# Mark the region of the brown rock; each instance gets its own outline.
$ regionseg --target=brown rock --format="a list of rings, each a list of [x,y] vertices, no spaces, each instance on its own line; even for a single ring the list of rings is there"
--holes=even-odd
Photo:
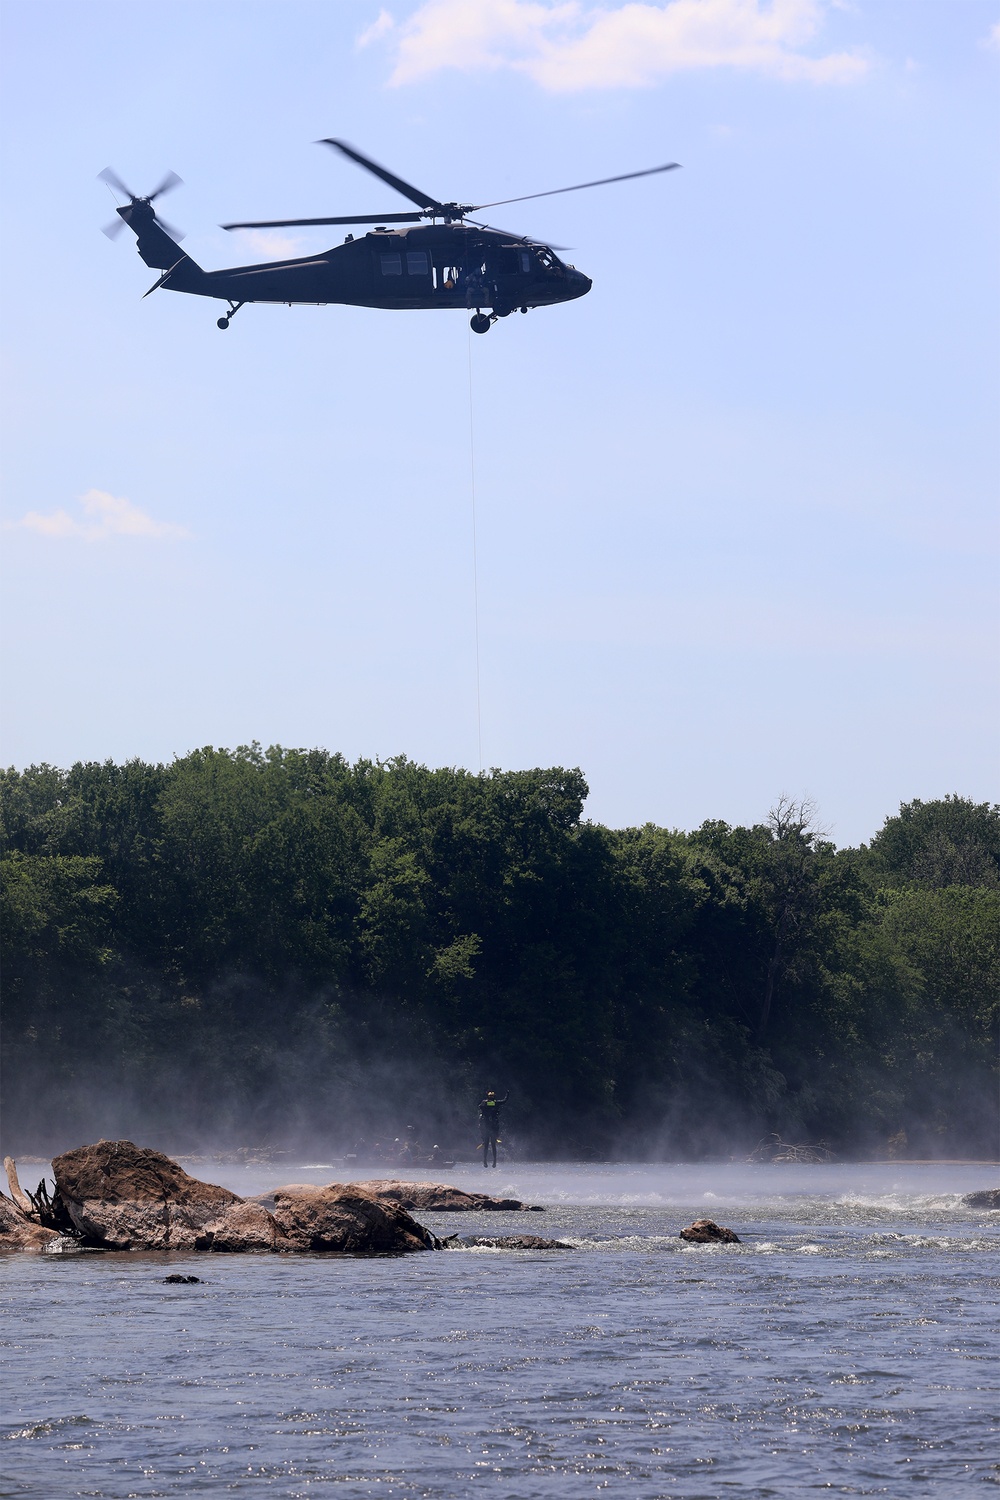
[[[380,1197],[396,1202],[406,1209],[431,1212],[514,1211],[541,1211],[516,1199],[498,1198],[487,1194],[463,1191],[455,1187],[427,1182],[411,1182],[378,1179],[361,1182],[353,1185]]]
[[[24,1251],[39,1252],[44,1250],[48,1244],[59,1237],[56,1231],[44,1227],[26,1216],[17,1205],[0,1192],[0,1251]]]
[[[225,1217],[229,1206],[243,1202],[230,1190],[192,1178],[167,1156],[127,1141],[103,1141],[65,1153],[52,1161],[57,1190],[75,1226],[91,1242],[115,1249],[206,1249],[206,1227]]]
[[[242,1200],[226,1206],[220,1215],[204,1223],[195,1242],[195,1248],[219,1252],[274,1251],[279,1232],[272,1216],[262,1205]]]
[[[710,1219],[699,1219],[679,1232],[680,1237],[688,1242],[699,1243],[741,1243],[738,1236],[730,1229],[720,1226]]]
[[[318,1195],[325,1190],[323,1186],[312,1184],[286,1184],[260,1194],[251,1196],[245,1201],[259,1205],[273,1212],[278,1196],[299,1196],[306,1197]]]
[[[63,1196],[79,1202],[91,1199],[111,1201],[168,1201],[180,1204],[209,1203],[219,1204],[240,1201],[238,1195],[225,1188],[203,1182],[190,1176],[174,1161],[160,1152],[138,1146],[127,1140],[103,1141],[76,1149],[54,1158],[53,1165],[57,1188]]]
[[[288,1250],[391,1253],[410,1252],[438,1248],[436,1239],[396,1203],[381,1199],[358,1185],[333,1184],[325,1188],[302,1191],[276,1190],[274,1216],[279,1236],[275,1248]]]
[[[53,1167],[58,1192],[75,1225],[91,1243],[114,1249],[178,1249],[220,1252],[337,1250],[348,1252],[389,1253],[437,1248],[437,1241],[398,1204],[349,1185],[291,1187],[251,1200],[189,1176],[169,1157],[127,1141],[101,1142],[56,1157]]]

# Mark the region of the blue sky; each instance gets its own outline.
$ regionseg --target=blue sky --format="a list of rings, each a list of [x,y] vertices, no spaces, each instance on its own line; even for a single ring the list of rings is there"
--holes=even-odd
[[[5,764],[174,755],[203,744],[279,743],[478,767],[470,470],[469,359],[475,416],[482,752],[485,766],[582,765],[591,783],[590,816],[614,824],[760,820],[780,793],[812,796],[838,844],[866,839],[901,800],[947,793],[996,798],[997,86],[1000,8],[993,0],[684,0],[623,6],[529,0],[180,1],[164,6],[8,0],[4,11],[4,709],[0,753]],[[440,198],[497,199],[678,160],[683,171],[503,209],[502,225],[562,244],[595,286],[582,302],[509,319],[475,339],[463,313],[249,307],[221,334],[213,302],[157,291],[127,232],[112,244],[100,232],[115,204],[95,175],[109,163],[140,193],[173,168],[184,180],[162,212],[186,230],[185,249],[206,268],[326,248],[337,231],[287,231],[274,240],[220,231],[225,220],[404,209],[394,193],[313,141],[340,135]]]

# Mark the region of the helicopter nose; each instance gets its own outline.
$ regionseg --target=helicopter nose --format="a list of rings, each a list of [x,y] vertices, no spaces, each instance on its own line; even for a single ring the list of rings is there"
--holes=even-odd
[[[593,284],[592,279],[574,268],[572,275],[574,290],[574,296],[578,297],[584,295],[590,291]]]

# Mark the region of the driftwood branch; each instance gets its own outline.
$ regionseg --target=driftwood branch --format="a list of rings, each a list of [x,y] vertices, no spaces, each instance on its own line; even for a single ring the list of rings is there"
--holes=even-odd
[[[827,1162],[833,1160],[833,1152],[822,1142],[812,1145],[802,1145],[783,1142],[776,1132],[768,1137],[763,1138],[753,1152],[745,1159],[749,1162],[798,1163],[806,1164]]]
[[[3,1161],[12,1199],[24,1213],[32,1216],[36,1215],[32,1198],[21,1188],[18,1178],[16,1164],[13,1158],[6,1156]]]
[[[79,1230],[73,1222],[58,1191],[50,1196],[45,1180],[40,1181],[34,1193],[24,1190],[20,1185],[15,1161],[9,1156],[3,1160],[12,1198],[22,1212],[29,1218],[47,1228],[77,1239],[82,1238]]]

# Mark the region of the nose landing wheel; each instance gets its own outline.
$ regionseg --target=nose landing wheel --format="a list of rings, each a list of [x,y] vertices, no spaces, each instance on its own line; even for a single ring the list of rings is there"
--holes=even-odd
[[[478,334],[484,334],[490,330],[492,320],[488,316],[478,311],[470,320],[470,326],[472,330]]]

